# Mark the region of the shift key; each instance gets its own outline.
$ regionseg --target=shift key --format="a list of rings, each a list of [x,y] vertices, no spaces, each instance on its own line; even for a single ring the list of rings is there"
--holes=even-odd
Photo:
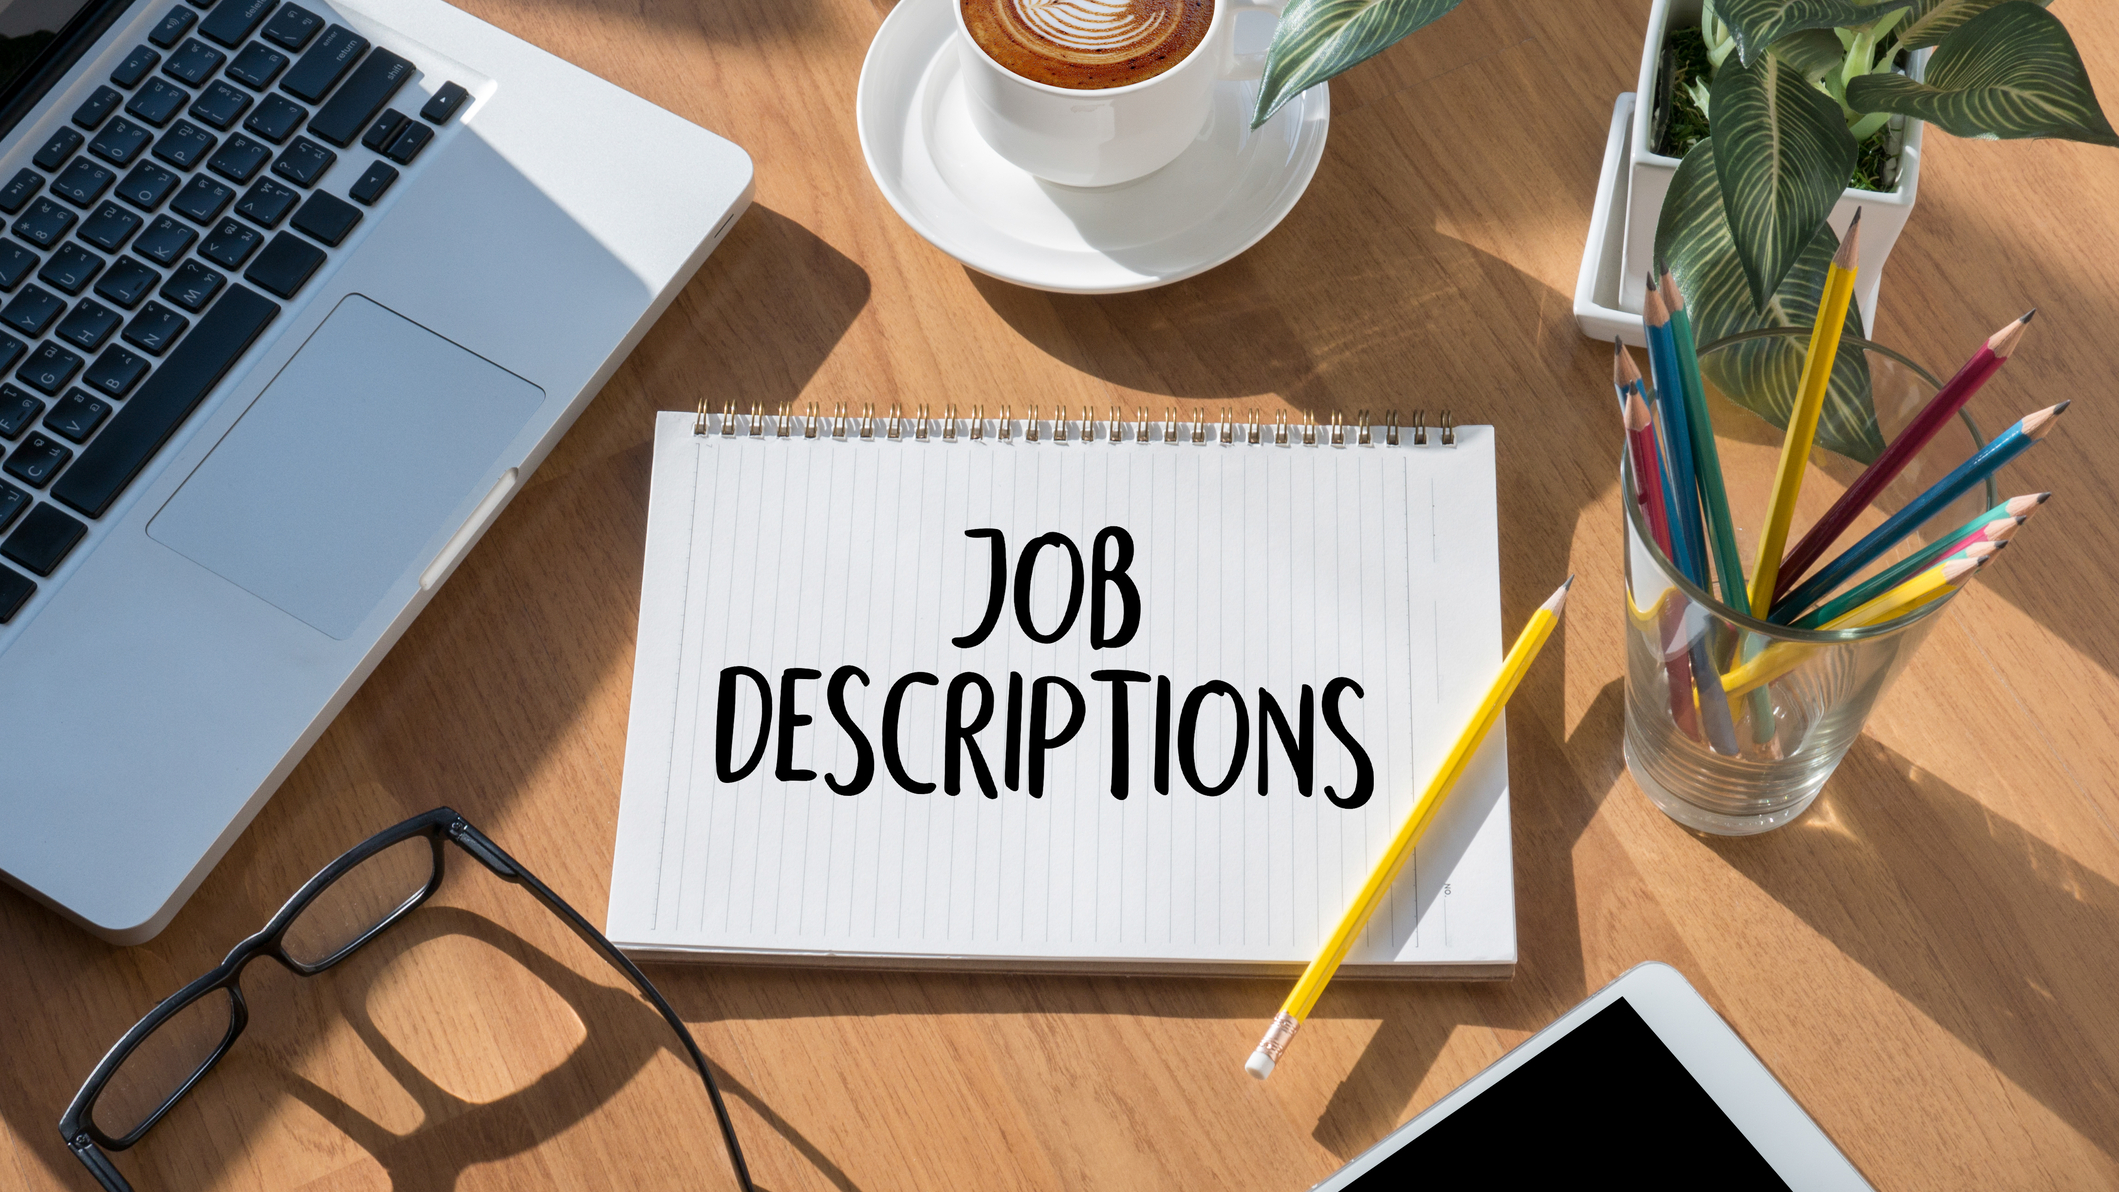
[[[376,48],[359,66],[348,80],[308,124],[310,132],[340,148],[349,147],[416,70],[412,63],[386,49]]]
[[[297,61],[281,82],[281,88],[308,103],[317,103],[370,46],[368,41],[344,26],[333,24]]]

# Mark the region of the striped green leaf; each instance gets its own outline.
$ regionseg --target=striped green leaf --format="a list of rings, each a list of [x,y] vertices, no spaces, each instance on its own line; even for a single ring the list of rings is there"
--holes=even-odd
[[[1806,29],[1826,29],[1866,25],[1886,14],[1911,5],[1915,0],[1750,0],[1717,0],[1713,14],[1729,26],[1736,42],[1740,60],[1747,65],[1755,63],[1766,50],[1789,33]]]
[[[1770,47],[1770,53],[1800,71],[1814,83],[1830,72],[1840,69],[1844,64],[1848,52],[1833,33],[1826,29],[1808,29],[1789,34],[1776,40]]]
[[[1283,12],[1268,52],[1251,125],[1258,128],[1289,100],[1311,86],[1331,78],[1387,48],[1454,9],[1461,0],[1290,0]]]
[[[1725,61],[1711,88],[1712,138],[1721,148],[1712,156],[1737,254],[1757,306],[1766,306],[1829,214],[1857,162],[1858,148],[1836,103],[1813,86],[1798,68],[1769,53],[1748,66]]]
[[[2102,111],[2073,42],[2057,18],[2027,0],[2009,0],[1968,19],[1944,37],[1928,63],[1925,83],[1890,74],[1865,76],[1849,84],[1846,101],[1858,112],[1891,112],[1921,118],[1959,137],[1994,139],[2045,137],[2119,146],[2119,138]]]
[[[1655,244],[1677,279],[1700,344],[1753,328],[1812,327],[1831,257],[1838,249],[1838,238],[1828,226],[1820,227],[1768,303],[1755,306],[1731,236],[1716,178],[1712,137],[1688,151],[1674,178],[1660,220]],[[1800,378],[1806,342],[1798,338],[1771,338],[1746,343],[1712,354],[1702,365],[1708,381],[1732,400],[1778,428],[1785,429]],[[1819,445],[1864,464],[1872,462],[1886,446],[1875,416],[1868,365],[1862,352],[1842,351],[1837,357],[1818,431]],[[1858,308],[1850,307],[1843,334],[1862,335]]]
[[[1972,18],[2006,1],[2002,0],[1915,0],[1905,23],[1898,31],[1899,42],[1907,48],[1919,48],[1937,45],[1951,32]]]

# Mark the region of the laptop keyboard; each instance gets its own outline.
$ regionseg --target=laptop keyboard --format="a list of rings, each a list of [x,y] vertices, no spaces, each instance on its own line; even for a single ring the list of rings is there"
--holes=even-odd
[[[406,59],[297,4],[262,0],[194,0],[173,6],[0,192],[0,378],[0,527],[0,625],[14,618],[172,436],[336,249],[469,96],[466,88],[448,82],[412,117],[388,106],[417,69]],[[347,152],[371,159],[344,198],[316,187],[326,172]]]

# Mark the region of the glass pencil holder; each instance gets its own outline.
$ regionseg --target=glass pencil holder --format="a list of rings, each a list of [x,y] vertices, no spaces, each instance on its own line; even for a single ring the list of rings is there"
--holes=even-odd
[[[1750,835],[1782,827],[1807,810],[1860,733],[1871,711],[1927,635],[1952,594],[1881,625],[1809,631],[1755,619],[1694,582],[1673,565],[1651,533],[1627,452],[1620,459],[1626,541],[1627,643],[1624,756],[1646,797],[1680,825],[1719,835]],[[1809,331],[1794,328],[1742,333],[1705,346],[1698,352],[1739,551],[1747,573],[1754,567],[1757,530],[1769,502],[1783,432],[1729,399],[1727,386],[1754,385],[1778,408],[1790,407]],[[1838,373],[1867,377],[1883,439],[1893,438],[1941,388],[1938,379],[1904,356],[1864,339],[1842,340]],[[1851,543],[1978,450],[1984,439],[1968,414],[1932,440],[1828,554]],[[1861,472],[1863,465],[1820,446],[1813,449],[1789,540],[1791,545]],[[1998,503],[1990,477],[1849,583],[1858,583]]]

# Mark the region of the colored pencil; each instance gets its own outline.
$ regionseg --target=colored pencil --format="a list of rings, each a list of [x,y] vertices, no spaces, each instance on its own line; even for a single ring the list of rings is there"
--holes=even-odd
[[[1622,343],[1614,339],[1614,383],[1624,411],[1638,502],[1649,525],[1652,539],[1668,560],[1672,555],[1667,512],[1667,479],[1660,464],[1652,411],[1642,395],[1641,373]],[[1659,648],[1665,660],[1669,703],[1676,726],[1688,736],[1699,737],[1689,650],[1672,651],[1667,646],[1683,623],[1683,597],[1664,605],[1659,621]]]
[[[1494,682],[1338,924],[1303,973],[1245,1066],[1247,1073],[1262,1081],[1270,1074],[1301,1022],[1308,1016],[1325,987],[1389,889],[1436,812],[1500,716],[1504,706],[1560,621],[1572,580],[1571,576],[1530,618],[1503,661]]]
[[[1860,234],[1859,209],[1827,271],[1795,401],[1788,420],[1772,494],[1760,533],[1756,560],[1750,582],[1750,612],[1756,619],[1766,619],[1773,603],[1781,560],[1829,385],[1857,270]]]
[[[1668,310],[1659,293],[1657,280],[1653,274],[1648,277],[1643,312],[1649,349],[1650,371],[1658,407],[1658,417],[1670,465],[1669,471],[1674,500],[1668,512],[1676,551],[1673,559],[1687,578],[1711,594],[1713,590],[1699,505],[1692,436]]]
[[[1950,560],[1938,565],[1864,605],[1842,615],[1822,628],[1835,629],[1874,626],[1904,616],[1955,592],[1992,559],[1988,558]],[[1792,671],[1820,647],[1814,644],[1779,641],[1719,678],[1730,695],[1746,694]]]
[[[1711,420],[1708,414],[1692,325],[1678,284],[1666,265],[1661,268],[1659,295],[1669,313],[1669,325],[1675,349],[1691,441],[1694,469],[1705,519],[1707,544],[1719,581],[1719,591],[1725,603],[1738,610],[1744,607],[1745,578]]]
[[[1788,622],[1797,628],[1817,628],[1945,558],[1961,553],[1977,543],[2006,541],[2049,494],[2036,494],[2003,502],[1988,513],[1938,539],[1927,547],[1803,615]],[[2013,514],[2007,511],[2018,506],[2024,507],[2025,513]]]
[[[1975,454],[1801,584],[1783,600],[1786,608],[1801,610],[1826,595],[1954,501],[2046,435],[2071,403],[2064,401],[2054,406],[2029,414],[1990,441]]]
[[[2036,312],[2036,308],[1994,333],[1949,382],[1943,386],[1912,421],[1811,528],[1781,562],[1774,594],[1775,601],[1792,589],[1848,526],[1943,428],[2014,352]]]

